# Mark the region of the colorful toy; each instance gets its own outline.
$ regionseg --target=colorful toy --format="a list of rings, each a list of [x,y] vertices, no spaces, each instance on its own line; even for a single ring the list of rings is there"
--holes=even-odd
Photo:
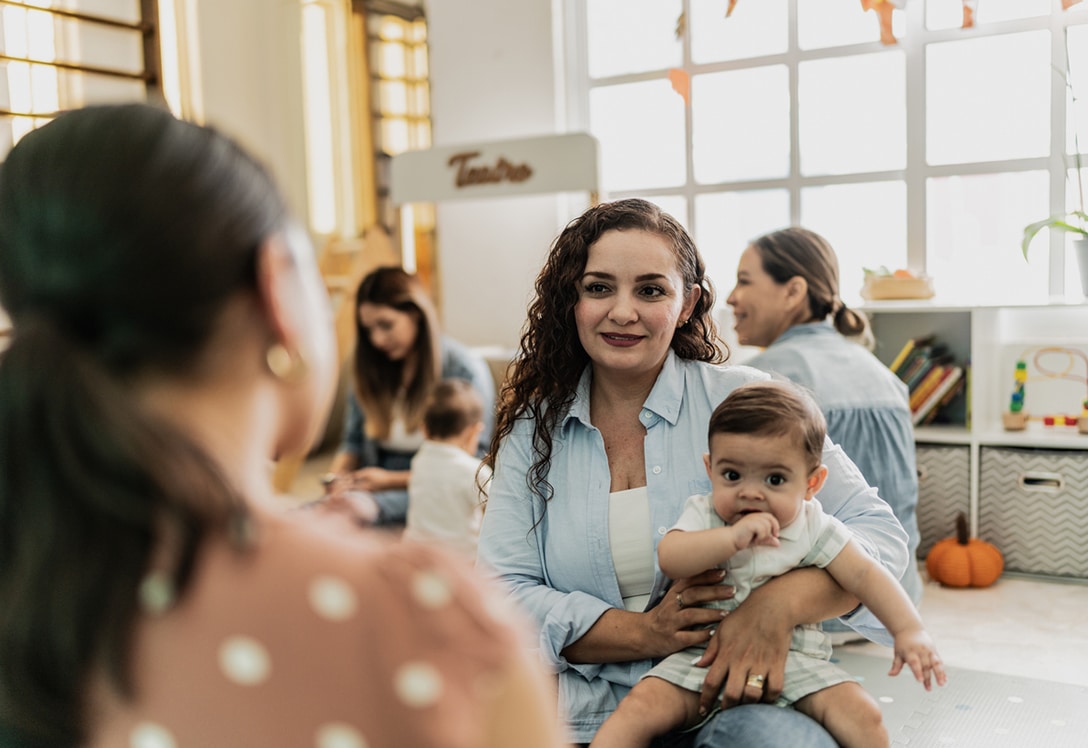
[[[1004,430],[1014,431],[1027,429],[1029,420],[1038,420],[1046,427],[1076,427],[1079,432],[1088,434],[1088,398],[1083,400],[1081,414],[1046,414],[1039,416],[1031,416],[1026,408],[1026,384],[1029,380],[1027,359],[1030,353],[1033,367],[1040,375],[1035,379],[1065,379],[1083,383],[1088,389],[1088,356],[1081,350],[1057,346],[1049,346],[1026,350],[1016,363],[1008,411],[1002,415]],[[1063,369],[1048,368],[1047,362],[1053,360],[1053,354],[1064,355],[1065,364]],[[1078,363],[1083,365],[1084,372],[1079,374],[1074,372]]]
[[[987,587],[994,583],[1002,573],[1004,564],[1003,555],[994,545],[977,538],[969,538],[966,515],[960,511],[956,519],[956,536],[940,540],[932,547],[925,560],[926,569],[930,578],[947,587]]]

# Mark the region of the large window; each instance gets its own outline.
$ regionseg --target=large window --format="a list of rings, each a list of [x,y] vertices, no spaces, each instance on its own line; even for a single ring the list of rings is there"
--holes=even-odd
[[[739,255],[753,236],[788,225],[804,225],[827,236],[840,256],[843,297],[856,301],[864,267],[907,267],[933,275],[940,295],[970,301],[1036,299],[1080,291],[1064,234],[1038,238],[1026,263],[1019,249],[1023,226],[1076,205],[1076,141],[1088,165],[1088,2],[1063,10],[1061,0],[979,0],[972,28],[963,28],[962,0],[910,0],[891,17],[896,44],[882,44],[877,14],[863,11],[858,0],[740,0],[727,18],[728,0],[568,0],[579,32],[570,46],[573,128],[587,127],[601,142],[604,198],[643,195],[681,218],[694,235],[720,291],[731,288]]]
[[[161,100],[161,90],[157,19],[157,0],[0,0],[0,160],[26,132],[47,122],[60,111],[100,102]]]

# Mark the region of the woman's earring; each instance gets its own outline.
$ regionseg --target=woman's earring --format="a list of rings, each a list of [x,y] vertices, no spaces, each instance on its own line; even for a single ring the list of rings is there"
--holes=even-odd
[[[301,381],[306,375],[308,368],[302,356],[297,353],[293,354],[280,342],[270,345],[266,353],[266,363],[269,370],[276,378],[288,384],[295,384]]]
[[[677,329],[678,329],[682,328],[688,324],[689,320],[690,319],[685,319],[680,321],[677,325]]]

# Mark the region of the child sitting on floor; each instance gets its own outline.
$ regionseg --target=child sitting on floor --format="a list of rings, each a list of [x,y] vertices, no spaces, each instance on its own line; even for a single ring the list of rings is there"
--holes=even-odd
[[[479,437],[484,425],[482,400],[470,383],[461,379],[447,379],[437,383],[426,408],[423,419],[424,443],[411,461],[405,537],[437,540],[464,553],[474,560],[483,506],[476,475],[482,465],[476,454]],[[486,485],[488,474],[480,474],[480,485]]]
[[[750,383],[736,389],[715,409],[709,424],[709,454],[703,456],[712,487],[711,493],[690,497],[678,522],[658,544],[658,558],[662,571],[673,579],[687,578],[714,567],[729,568],[723,583],[735,587],[735,597],[720,604],[730,609],[742,603],[751,588],[794,567],[812,565],[826,568],[839,584],[870,609],[894,637],[894,660],[889,675],[897,675],[905,663],[928,691],[934,678],[940,686],[947,682],[943,666],[917,612],[897,580],[859,547],[843,524],[823,511],[815,496],[825,481],[828,469],[820,463],[826,433],[825,420],[812,398],[801,388],[784,380]],[[841,746],[887,746],[889,740],[878,704],[846,672],[830,662],[831,645],[818,625],[795,628],[777,705],[791,705],[820,722]],[[652,738],[700,723],[699,697],[707,669],[695,666],[705,648],[696,647],[670,655],[643,677],[599,730],[591,746],[650,746]],[[753,700],[775,690],[773,674],[748,673],[745,694]],[[675,602],[683,608],[682,594]]]

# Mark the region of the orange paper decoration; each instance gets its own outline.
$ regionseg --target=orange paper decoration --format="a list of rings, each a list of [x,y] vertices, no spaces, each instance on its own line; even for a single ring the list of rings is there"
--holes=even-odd
[[[886,45],[892,45],[897,44],[897,40],[892,31],[892,11],[906,2],[903,0],[860,0],[863,11],[874,10],[879,17],[880,31],[880,41]]]
[[[689,104],[690,96],[690,74],[681,69],[674,68],[669,70],[668,76],[671,84],[674,91],[681,95],[684,100],[685,104]]]

